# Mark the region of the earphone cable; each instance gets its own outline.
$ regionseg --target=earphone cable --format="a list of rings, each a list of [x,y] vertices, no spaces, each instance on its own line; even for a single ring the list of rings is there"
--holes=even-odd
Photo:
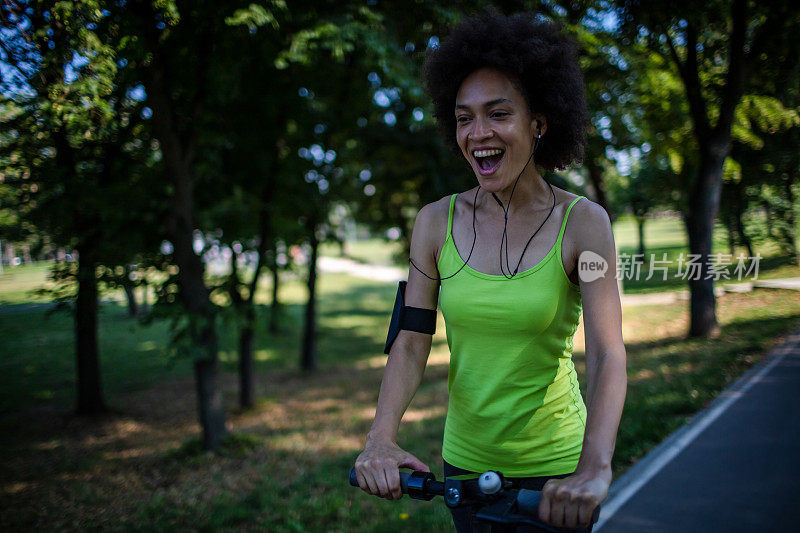
[[[529,239],[524,248],[514,272],[509,275],[505,272],[502,261],[503,253],[503,243],[506,242],[506,265],[510,273],[511,271],[508,256],[508,239],[507,234],[508,210],[494,193],[491,194],[500,206],[504,213],[504,230],[501,239],[500,254],[501,272],[506,279],[512,279],[517,273],[525,252],[535,236],[541,228],[551,216],[555,206],[555,194],[551,184],[547,182],[553,196],[553,204],[548,215]],[[473,203],[473,243],[467,258],[459,268],[451,275],[444,277],[432,277],[427,274],[416,265],[409,256],[409,262],[419,272],[429,279],[436,281],[440,281],[448,279],[456,275],[466,266],[473,252],[476,242],[477,237],[476,222],[476,206],[478,193],[480,189],[480,184],[476,189],[475,196]],[[538,146],[541,135],[538,135],[533,150],[526,163],[516,179],[509,200],[509,206],[518,181],[530,162]]]
[[[411,265],[426,277],[435,281],[440,281],[448,279],[459,273],[467,264],[473,252],[475,245],[477,236],[476,223],[476,206],[477,196],[480,189],[480,185],[478,185],[473,202],[473,230],[474,236],[471,249],[467,258],[456,272],[448,276],[440,278],[435,278],[428,275],[414,264],[413,260],[409,257],[409,261]]]

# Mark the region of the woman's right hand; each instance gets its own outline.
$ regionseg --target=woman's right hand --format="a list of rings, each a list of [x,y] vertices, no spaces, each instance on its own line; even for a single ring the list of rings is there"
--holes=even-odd
[[[360,488],[370,494],[382,497],[391,500],[398,500],[403,497],[400,485],[399,467],[404,467],[419,471],[430,472],[430,468],[416,457],[400,448],[397,444],[391,441],[368,441],[363,452],[359,456],[355,462],[355,469]]]

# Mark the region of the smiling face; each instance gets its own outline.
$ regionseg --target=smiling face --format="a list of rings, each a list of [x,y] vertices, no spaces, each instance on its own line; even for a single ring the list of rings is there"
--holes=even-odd
[[[456,97],[456,138],[462,153],[473,169],[481,187],[492,193],[511,187],[531,155],[537,134],[546,132],[546,123],[542,115],[532,115],[524,96],[504,73],[490,68],[482,68],[470,74],[462,83]],[[532,160],[525,172],[536,172]],[[537,120],[541,123],[541,132]]]

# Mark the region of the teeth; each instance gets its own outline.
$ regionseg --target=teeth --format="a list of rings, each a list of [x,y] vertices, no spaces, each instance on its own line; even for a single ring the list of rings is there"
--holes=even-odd
[[[499,149],[490,149],[488,150],[481,150],[473,152],[474,157],[479,158],[485,157],[502,154],[504,152]]]

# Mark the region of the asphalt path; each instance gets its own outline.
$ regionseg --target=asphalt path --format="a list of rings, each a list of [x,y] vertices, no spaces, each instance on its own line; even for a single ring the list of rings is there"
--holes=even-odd
[[[614,483],[594,531],[606,533],[642,532],[800,532],[800,330],[797,330],[760,363],[750,370],[686,425],[668,438]]]

